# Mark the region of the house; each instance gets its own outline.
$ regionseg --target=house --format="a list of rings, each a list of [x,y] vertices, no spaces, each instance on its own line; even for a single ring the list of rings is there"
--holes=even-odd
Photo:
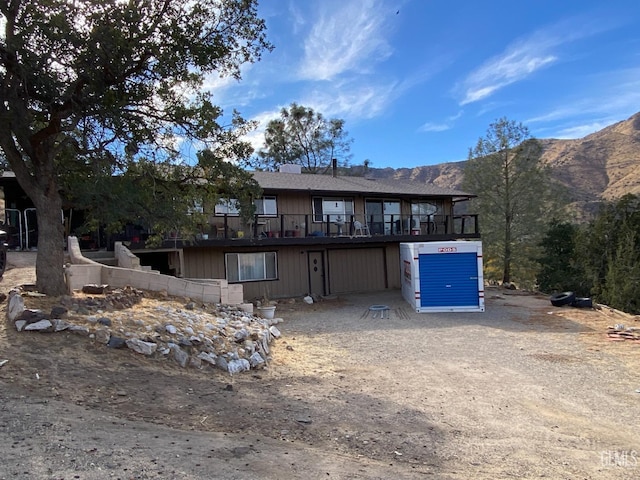
[[[267,296],[271,298],[301,296],[307,294],[326,295],[400,288],[400,243],[450,240],[479,238],[477,215],[458,215],[453,211],[456,204],[474,197],[470,194],[423,183],[392,180],[379,180],[349,176],[305,174],[292,165],[279,172],[253,172],[254,177],[263,188],[264,196],[256,201],[256,214],[249,221],[240,217],[233,201],[217,205],[198,239],[192,243],[168,240],[163,247],[179,250],[180,258],[173,256],[170,262],[179,275],[190,279],[221,278],[243,284],[245,300]]]
[[[257,213],[250,219],[241,217],[233,201],[219,204],[212,208],[207,223],[196,238],[182,239],[177,235],[167,238],[159,249],[144,248],[144,234],[132,227],[119,236],[140,259],[142,264],[185,279],[225,279],[230,283],[242,283],[246,300],[267,296],[273,298],[294,297],[308,294],[327,295],[401,288],[400,243],[439,241],[480,238],[477,215],[460,213],[456,206],[475,195],[417,182],[335,175],[304,174],[294,166],[284,166],[280,172],[252,172],[263,190],[263,197],[255,201]],[[37,243],[37,226],[30,220],[36,211],[26,203],[13,175],[4,175],[2,181],[5,198],[5,217],[15,234],[13,244],[14,248],[27,248]],[[97,235],[86,239],[83,248],[104,248],[107,243]],[[79,212],[63,211],[65,225],[78,222]]]

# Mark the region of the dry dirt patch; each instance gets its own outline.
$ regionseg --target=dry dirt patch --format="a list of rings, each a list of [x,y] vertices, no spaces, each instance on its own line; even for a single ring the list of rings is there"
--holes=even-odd
[[[213,478],[527,478],[637,478],[639,470],[629,455],[640,450],[640,438],[635,427],[640,413],[639,349],[634,343],[608,341],[605,328],[612,322],[611,312],[553,308],[543,297],[490,291],[485,314],[417,315],[393,291],[369,296],[351,296],[313,305],[283,302],[278,308],[284,337],[273,345],[273,360],[267,370],[232,376],[213,370],[182,369],[172,362],[143,357],[130,351],[113,351],[71,334],[23,334],[0,325],[0,357],[10,360],[0,371],[0,430],[9,441],[0,446],[0,478]],[[9,270],[0,284],[0,290],[34,281],[33,270],[9,256]],[[389,303],[392,315],[384,321],[364,316],[368,304]],[[627,454],[625,465],[615,462]]]

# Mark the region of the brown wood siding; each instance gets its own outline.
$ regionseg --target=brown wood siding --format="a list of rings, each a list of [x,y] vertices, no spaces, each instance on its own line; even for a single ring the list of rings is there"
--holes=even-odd
[[[186,248],[183,250],[184,264],[184,278],[211,279],[225,279],[224,257],[224,253],[220,249],[210,248]]]
[[[292,194],[288,193],[289,194],[280,194],[276,195],[277,201],[278,214],[310,214],[312,211],[312,205],[311,196],[307,193]]]
[[[267,295],[272,298],[297,297],[305,295],[308,291],[308,267],[306,250],[296,247],[280,247],[265,249],[247,247],[240,249],[190,248],[184,250],[185,278],[226,279],[225,262],[225,253],[247,253],[263,251],[276,251],[277,255],[278,280],[271,281],[243,282],[244,294],[244,300],[250,301]]]
[[[353,292],[376,291],[387,288],[385,265],[385,249],[381,247],[375,248],[339,249],[327,249],[329,282],[330,294]]]
[[[386,265],[388,288],[391,289],[400,289],[402,285],[400,262],[400,251],[399,244],[393,244],[386,246]]]

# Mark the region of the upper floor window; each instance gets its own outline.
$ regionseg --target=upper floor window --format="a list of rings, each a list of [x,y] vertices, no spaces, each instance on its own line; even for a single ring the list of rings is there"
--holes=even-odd
[[[255,213],[261,216],[277,216],[277,202],[275,196],[265,196],[261,198],[254,200],[254,205],[257,207]],[[214,214],[220,216],[224,215],[235,216],[239,216],[240,212],[240,206],[237,199],[222,199],[216,204]]]
[[[411,213],[413,217],[418,217],[420,222],[426,222],[431,221],[436,213],[442,213],[442,201],[438,200],[431,201],[416,201],[412,202],[411,209]]]
[[[215,215],[222,215],[239,216],[239,203],[237,199],[221,199],[216,205],[214,211]]]
[[[341,221],[346,221],[350,215],[353,215],[354,209],[353,199],[338,197],[313,197],[313,222],[320,222],[327,221],[327,215],[330,222]]]
[[[255,213],[261,216],[277,216],[278,215],[276,196],[265,196],[255,200],[254,203],[256,207],[256,211]]]

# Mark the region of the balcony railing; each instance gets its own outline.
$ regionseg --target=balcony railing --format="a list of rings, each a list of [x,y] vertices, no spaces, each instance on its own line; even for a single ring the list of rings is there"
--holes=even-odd
[[[281,214],[276,216],[255,216],[248,222],[236,216],[228,215],[215,217],[209,225],[203,226],[200,238],[204,240],[223,239],[242,239],[313,237],[359,237],[370,236],[375,237],[408,235],[437,236],[466,235],[479,235],[478,218],[477,214],[463,215],[366,215],[349,214],[345,215],[327,214],[323,215],[305,214]]]

